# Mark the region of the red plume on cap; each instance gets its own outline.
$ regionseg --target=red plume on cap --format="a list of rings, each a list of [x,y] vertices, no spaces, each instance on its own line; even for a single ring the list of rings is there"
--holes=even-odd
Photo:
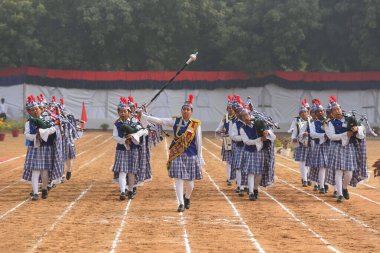
[[[232,101],[233,99],[229,94],[228,97],[228,101]]]
[[[332,95],[331,97],[330,95],[331,100],[335,102],[337,102],[337,101],[336,97]]]
[[[64,105],[64,99],[62,97],[60,100],[61,105]]]
[[[37,96],[37,98],[38,102],[42,102],[42,98],[39,96]]]
[[[240,96],[241,95],[236,95],[236,99],[239,104],[243,103],[242,102]]]
[[[36,100],[34,96],[32,94],[31,96],[31,100],[35,102],[36,102]]]
[[[128,96],[128,100],[132,103],[134,103],[134,100],[132,96]]]
[[[52,96],[52,99],[55,103],[56,101],[56,96]]]
[[[305,97],[303,103],[304,101],[304,104],[308,103],[307,99]]]
[[[189,104],[191,104],[192,106],[194,97],[192,94],[189,94],[188,98],[189,96]]]

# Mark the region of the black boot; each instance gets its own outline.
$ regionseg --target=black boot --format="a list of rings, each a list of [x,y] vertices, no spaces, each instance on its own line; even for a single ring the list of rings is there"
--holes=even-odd
[[[135,196],[137,193],[137,187],[133,187],[133,195]]]
[[[179,212],[184,212],[185,210],[184,205],[182,204],[180,204],[177,210]]]
[[[72,173],[71,171],[67,171],[66,175],[66,179],[69,180],[70,180]]]
[[[348,189],[343,189],[343,197],[347,200],[351,199],[350,198],[349,194]]]
[[[133,191],[128,191],[128,199],[134,199],[134,198],[135,194],[134,196]]]
[[[184,205],[186,209],[189,209],[190,207],[190,199],[186,198],[184,194]]]
[[[332,196],[333,198],[337,198],[338,194],[337,196],[337,191],[334,191]]]
[[[46,189],[42,189],[42,199],[46,199],[48,196],[48,190]]]
[[[237,194],[241,197],[244,196],[244,191],[245,190],[241,189],[239,190],[239,194]]]
[[[125,192],[121,192],[120,195],[120,200],[125,200],[126,199],[126,195]]]
[[[339,203],[341,203],[343,200],[343,196],[338,196],[337,201]]]
[[[307,181],[303,181],[302,185],[303,187],[307,187]]]
[[[326,184],[324,185],[325,193],[328,193],[329,186]]]
[[[31,200],[33,201],[37,201],[39,198],[38,194],[32,194],[32,196]]]
[[[250,193],[249,196],[249,200],[252,201],[256,201],[256,197],[254,193]]]
[[[254,194],[256,199],[258,199],[259,192],[258,191],[258,190],[254,190]]]
[[[238,186],[235,190],[235,193],[239,193],[240,192],[240,188]]]

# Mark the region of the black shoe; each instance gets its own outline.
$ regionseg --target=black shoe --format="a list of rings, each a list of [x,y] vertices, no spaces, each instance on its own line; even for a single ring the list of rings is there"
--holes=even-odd
[[[135,194],[134,196],[133,191],[128,191],[128,199],[134,199],[134,198]]]
[[[46,199],[48,196],[48,190],[47,189],[43,189],[42,192],[42,199]]]
[[[302,185],[303,187],[307,187],[307,181],[303,181]]]
[[[232,185],[232,182],[228,180],[227,181],[227,185],[230,186]]]
[[[256,199],[258,199],[259,192],[258,191],[258,190],[254,190],[254,194]]]
[[[315,187],[313,189],[314,191],[318,191],[319,187],[317,184],[313,186]]]
[[[246,187],[245,186],[244,191],[249,194],[249,189],[250,188]]]
[[[182,204],[180,204],[177,210],[179,212],[184,212],[185,210],[184,205]]]
[[[308,186],[311,186],[312,185],[311,181],[309,181],[307,182]]]
[[[329,186],[325,184],[324,186],[325,192],[326,193],[328,193]]]
[[[189,209],[190,207],[190,199],[187,199],[184,194],[184,205],[186,209]]]
[[[33,194],[31,200],[33,201],[37,201],[39,198],[38,194]]]
[[[120,200],[125,200],[126,199],[126,195],[125,192],[121,192],[120,195]]]
[[[338,196],[337,201],[339,203],[343,201],[343,196]]]
[[[351,199],[350,198],[349,194],[348,189],[343,189],[343,197],[347,200]]]
[[[319,191],[320,194],[325,194],[325,189],[324,188],[320,188]]]
[[[252,201],[256,201],[257,198],[256,197],[254,193],[250,193],[252,194],[249,194],[249,200]]]
[[[244,195],[244,190],[240,189],[239,192],[238,196],[239,195],[241,197],[245,196]]]
[[[332,196],[333,198],[337,198],[338,194],[337,196],[337,191],[334,191]]]
[[[133,195],[136,196],[137,194],[137,187],[133,187]]]
[[[239,193],[240,192],[240,188],[238,186],[235,190],[235,193]]]
[[[71,171],[67,171],[66,175],[66,179],[69,180],[70,180],[72,172]]]

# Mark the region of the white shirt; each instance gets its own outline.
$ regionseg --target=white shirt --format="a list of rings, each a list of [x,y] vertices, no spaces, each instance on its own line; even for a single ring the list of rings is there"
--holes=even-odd
[[[330,121],[328,125],[328,127],[325,131],[330,140],[335,141],[342,141],[342,146],[346,146],[349,142],[350,137],[349,139],[347,133],[347,132],[342,133],[340,134],[336,134],[335,132],[335,128],[331,121]],[[358,126],[358,131],[356,135],[356,138],[360,139],[364,139],[365,137],[365,127],[363,126]],[[344,117],[340,120],[343,124],[346,122],[346,121]]]
[[[139,124],[137,127],[139,130],[135,133],[130,135],[132,136],[132,139],[131,139],[134,144],[138,145],[140,141],[140,137],[148,135],[148,131],[147,129],[143,129]],[[117,143],[125,146],[128,151],[130,149],[130,145],[126,146],[128,145],[125,144],[126,138],[122,137],[124,138],[118,136],[118,130],[116,126],[114,124],[113,131],[113,137],[114,139]]]
[[[325,141],[326,140],[325,135],[327,134],[323,133],[318,133],[316,132],[315,121],[310,124],[310,134],[311,138],[315,139],[319,139],[319,144],[323,144]]]
[[[149,122],[169,127],[173,127],[175,123],[176,119],[174,118],[159,118],[147,115],[148,114],[142,114],[142,119],[146,120]],[[196,143],[198,157],[200,160],[201,168],[205,164],[202,153],[202,135],[201,126],[198,126],[195,137],[195,145]],[[186,124],[188,123],[184,121],[185,125]]]
[[[0,104],[0,113],[4,113],[7,114],[7,108],[8,108],[6,104],[4,103],[5,104]]]

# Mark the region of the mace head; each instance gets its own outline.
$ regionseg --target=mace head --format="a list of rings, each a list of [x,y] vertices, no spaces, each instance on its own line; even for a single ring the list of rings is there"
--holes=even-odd
[[[190,64],[191,62],[196,61],[198,52],[195,53],[190,55],[189,59],[187,60],[186,64]]]

